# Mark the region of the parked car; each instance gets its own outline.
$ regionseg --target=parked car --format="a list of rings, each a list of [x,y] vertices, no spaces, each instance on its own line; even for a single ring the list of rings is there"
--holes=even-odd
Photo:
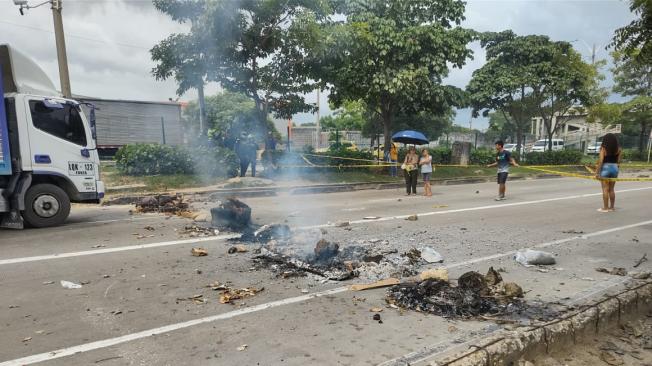
[[[536,141],[531,150],[531,152],[543,152],[548,150],[549,140],[547,139],[544,139]],[[561,139],[552,139],[552,151],[564,150],[564,141]]]
[[[504,144],[504,145],[503,149],[512,153],[516,152],[517,150],[517,144],[513,143]],[[521,145],[521,155],[525,152],[525,148],[524,145]]]
[[[590,144],[589,144],[586,149],[586,154],[589,155],[598,155],[600,151],[601,143],[602,142],[595,142]]]

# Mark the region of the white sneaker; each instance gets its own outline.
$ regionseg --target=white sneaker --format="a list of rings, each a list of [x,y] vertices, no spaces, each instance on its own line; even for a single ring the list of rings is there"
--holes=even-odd
[[[502,201],[506,199],[505,197],[497,196],[495,199],[495,201]]]

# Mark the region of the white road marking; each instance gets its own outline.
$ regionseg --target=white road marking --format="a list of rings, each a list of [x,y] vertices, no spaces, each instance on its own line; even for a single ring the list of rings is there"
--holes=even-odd
[[[153,243],[118,247],[92,250],[75,252],[71,252],[36,256],[17,258],[13,258],[0,260],[0,265],[14,264],[21,263],[57,259],[92,255],[112,253],[126,251],[152,248],[186,244],[205,242],[224,240],[239,237],[239,234],[226,234],[210,237],[196,238],[179,240]]]
[[[0,260],[0,265],[39,261],[81,256],[110,253],[124,251],[144,249],[165,246],[189,244],[187,243],[228,239],[237,237],[240,235],[234,234],[205,238],[171,241],[147,244],[84,251],[17,258],[4,259]],[[560,197],[529,201],[507,203],[467,208],[417,213],[417,216],[425,216],[440,215],[456,213],[526,205],[530,205],[558,201],[598,196],[603,193],[585,194]],[[360,220],[350,221],[350,224],[365,224],[385,221],[405,219],[412,215],[399,215],[401,216],[382,217],[371,220]],[[325,224],[300,227],[297,229],[309,229],[329,227],[333,227],[338,224],[329,223]],[[616,191],[622,193],[639,191],[652,189],[652,187],[644,187]],[[570,239],[562,239],[561,244]]]
[[[247,314],[290,304],[302,302],[315,298],[326,296],[348,291],[348,287],[339,287],[333,289],[295,297],[280,300],[243,308],[225,313],[164,326],[122,336],[70,347],[60,349],[45,353],[38,354],[18,359],[1,362],[0,366],[15,366],[32,364],[68,356],[97,349],[109,347],[123,343],[140,339],[202,324],[216,321],[229,319]]]
[[[315,298],[349,291],[348,285],[307,295],[284,299],[245,308],[221,314],[168,325],[122,336],[60,349],[54,351],[28,356],[22,358],[1,362],[0,366],[10,366],[27,365],[99,349],[156,335],[215,321],[228,319],[272,308],[306,301]],[[586,234],[540,244],[534,247],[540,248],[564,243],[575,240],[597,236],[652,224],[652,220],[621,226]],[[457,263],[445,267],[453,268],[476,262],[489,260],[510,255],[516,251],[510,251],[494,255]]]

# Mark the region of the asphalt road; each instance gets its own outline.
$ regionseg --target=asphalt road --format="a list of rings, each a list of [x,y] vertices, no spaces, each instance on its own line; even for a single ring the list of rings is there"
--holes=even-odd
[[[345,365],[426,363],[446,352],[462,348],[505,326],[489,322],[454,320],[386,307],[382,313],[383,324],[372,320],[371,307],[385,307],[385,289],[351,293],[346,286],[359,281],[324,283],[317,278],[278,279],[268,270],[252,269],[251,253],[229,254],[225,235],[200,240],[178,234],[191,221],[153,214],[131,215],[128,206],[75,207],[67,225],[49,229],[0,232],[0,366],[42,363],[56,365]],[[622,289],[628,278],[595,272],[594,267],[631,267],[646,252],[652,255],[652,183],[617,183],[617,212],[605,214],[596,211],[602,199],[596,182],[566,178],[509,182],[507,201],[494,202],[496,184],[482,184],[435,187],[433,198],[404,197],[402,189],[246,199],[257,223],[286,222],[294,227],[325,227],[327,239],[347,247],[361,240],[384,239],[400,251],[427,244],[442,253],[453,278],[469,270],[486,271],[489,266],[505,268],[504,279],[518,282],[526,291],[526,301],[579,305],[610,291]],[[535,246],[556,254],[558,263],[546,272],[517,265],[512,259],[513,250]],[[219,304],[218,293],[205,286],[216,281],[239,287],[265,287],[258,295],[232,304]],[[192,257],[189,251],[194,245],[208,249],[208,257]],[[82,289],[63,289],[60,280],[84,283]],[[339,221],[351,221],[351,230],[331,226]],[[206,303],[198,304],[184,299],[203,294]],[[212,203],[197,203],[197,209],[208,210]],[[418,214],[418,221],[405,221],[411,214]],[[650,271],[652,261],[638,269]]]

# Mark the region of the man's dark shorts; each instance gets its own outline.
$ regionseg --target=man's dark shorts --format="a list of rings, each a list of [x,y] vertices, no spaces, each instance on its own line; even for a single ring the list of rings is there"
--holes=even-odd
[[[508,174],[507,172],[501,172],[497,174],[497,183],[500,184],[505,184],[507,180]]]

